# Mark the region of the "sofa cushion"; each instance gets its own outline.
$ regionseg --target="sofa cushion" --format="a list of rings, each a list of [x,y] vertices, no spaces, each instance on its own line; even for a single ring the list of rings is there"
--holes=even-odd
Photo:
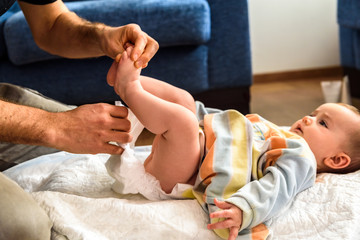
[[[32,63],[20,66],[16,66],[8,61],[4,61],[0,62],[0,82],[6,82],[30,88],[35,89],[46,96],[67,104],[78,105],[89,103],[105,102],[112,103],[119,98],[112,87],[106,84],[106,75],[111,65],[113,60],[107,57],[99,57],[101,58],[83,59],[59,59]],[[204,91],[208,89],[208,48],[203,45],[199,46],[193,46],[171,47],[161,48],[150,62],[148,67],[142,70],[142,75],[156,78],[167,82],[178,87],[186,89],[192,93],[196,93]]]
[[[352,29],[340,26],[339,28],[340,40],[341,65],[343,66],[350,67],[355,67],[355,58],[353,46],[354,36],[354,32]]]
[[[360,14],[359,16],[360,8],[360,1],[356,0],[338,0],[338,8],[337,15],[338,21],[340,28],[340,38],[341,60],[341,64],[342,66],[360,69]]]
[[[353,50],[354,66],[351,67],[354,67],[355,65],[355,68],[360,69],[360,30],[355,30],[357,31],[352,31],[353,45]]]
[[[7,53],[5,43],[4,35],[2,34],[1,33],[3,33],[4,26],[7,19],[16,12],[18,12],[20,9],[19,5],[16,3],[14,3],[12,7],[6,12],[2,15],[0,16],[0,59],[3,58],[6,54]]]
[[[111,26],[118,26],[133,23],[139,24],[143,30],[158,41],[161,47],[183,45],[197,45],[205,43],[210,39],[210,10],[206,0],[145,0],[102,0],[100,1],[79,1],[66,3],[69,9],[75,12],[80,16],[91,21],[102,22]],[[58,57],[49,54],[39,49],[33,40],[29,29],[22,12],[18,12],[7,19],[4,29],[4,34],[9,58],[14,64],[19,65],[45,60],[53,59]]]
[[[338,0],[338,8],[337,15],[338,23],[343,26],[345,27],[352,28],[360,28],[360,14],[359,16],[360,8],[360,1],[358,0]]]

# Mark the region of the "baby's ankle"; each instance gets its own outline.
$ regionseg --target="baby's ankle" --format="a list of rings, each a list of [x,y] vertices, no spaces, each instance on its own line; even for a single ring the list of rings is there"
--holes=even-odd
[[[119,94],[122,100],[123,99],[126,103],[126,99],[128,99],[130,95],[131,96],[136,96],[142,89],[142,87],[140,82],[137,78],[137,80],[130,81],[125,84],[122,85],[120,89]]]

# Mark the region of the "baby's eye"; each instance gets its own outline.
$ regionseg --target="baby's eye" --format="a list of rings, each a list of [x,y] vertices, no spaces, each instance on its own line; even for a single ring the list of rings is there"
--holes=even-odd
[[[325,121],[324,120],[320,120],[319,123],[321,125],[327,128],[327,125]]]

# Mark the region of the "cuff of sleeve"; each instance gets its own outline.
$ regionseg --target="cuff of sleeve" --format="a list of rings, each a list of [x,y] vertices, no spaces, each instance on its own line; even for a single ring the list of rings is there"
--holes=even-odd
[[[235,205],[242,210],[243,213],[243,217],[241,226],[239,232],[243,230],[248,228],[251,224],[253,220],[254,216],[253,210],[249,204],[245,199],[237,197],[234,197],[230,198],[225,200],[225,201]]]

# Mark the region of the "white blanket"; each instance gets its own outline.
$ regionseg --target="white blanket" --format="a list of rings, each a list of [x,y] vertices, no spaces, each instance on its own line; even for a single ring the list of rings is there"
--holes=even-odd
[[[219,239],[213,232],[206,229],[208,217],[195,200],[181,200],[149,201],[138,195],[119,195],[111,190],[111,185],[114,181],[108,174],[104,165],[110,155],[78,155],[61,152],[43,156],[7,170],[5,174],[16,181],[22,187],[31,194],[39,204],[48,214],[54,223],[52,239],[84,239],[88,240],[115,239],[199,239],[204,240]],[[299,194],[290,208],[283,212],[270,226],[270,235],[268,239],[312,239],[360,239],[360,172],[350,174],[344,175],[323,174],[319,176],[315,186]],[[145,157],[150,151],[150,147],[136,147],[137,157]]]

